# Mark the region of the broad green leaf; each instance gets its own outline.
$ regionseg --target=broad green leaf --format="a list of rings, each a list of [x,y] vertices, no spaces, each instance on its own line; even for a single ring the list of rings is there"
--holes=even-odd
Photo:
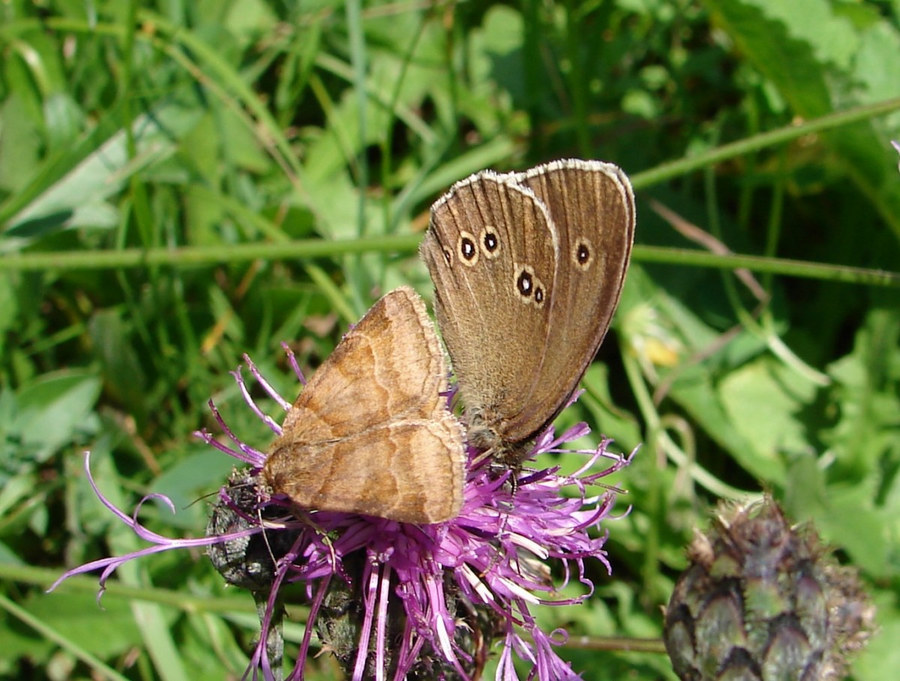
[[[101,383],[96,374],[90,371],[71,369],[44,374],[20,390],[18,396],[18,407],[17,426],[23,446],[32,450],[35,462],[43,462],[73,440],[84,426],[100,394]]]

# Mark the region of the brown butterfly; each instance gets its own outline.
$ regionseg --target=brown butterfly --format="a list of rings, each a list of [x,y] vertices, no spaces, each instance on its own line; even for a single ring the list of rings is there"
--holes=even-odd
[[[515,464],[527,456],[530,442],[564,407],[593,358],[608,329],[623,286],[634,236],[635,208],[631,183],[617,166],[597,161],[563,160],[540,165],[524,173],[500,174],[485,170],[460,181],[432,206],[430,227],[419,250],[434,281],[436,315],[459,385],[470,442],[505,462]]]
[[[463,500],[466,458],[461,424],[447,409],[446,391],[448,370],[440,344],[421,298],[409,287],[400,287],[381,298],[343,339],[312,377],[286,415],[281,434],[272,445],[261,476],[274,493],[285,495],[302,508],[365,514],[411,523],[438,523],[457,516]]]

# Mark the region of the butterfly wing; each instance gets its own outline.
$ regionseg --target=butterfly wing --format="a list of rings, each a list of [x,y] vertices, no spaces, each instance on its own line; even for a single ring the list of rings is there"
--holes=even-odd
[[[619,300],[630,258],[635,224],[635,209],[633,192],[627,176],[615,165],[596,161],[566,160],[550,162],[514,176],[517,182],[529,188],[544,203],[556,229],[559,243],[560,263],[550,311],[550,320],[553,330],[549,337],[540,374],[541,395],[546,399],[533,400],[533,411],[544,415],[544,424],[552,421],[563,408],[595,355],[608,329]]]
[[[556,285],[558,240],[545,207],[530,190],[516,183],[513,176],[484,171],[457,183],[432,207],[431,222],[420,251],[435,284],[435,312],[466,407],[470,442],[485,449],[525,439],[541,424],[540,416],[531,413],[531,402],[539,391],[540,369],[551,329],[550,298]]]
[[[446,521],[458,515],[463,501],[464,461],[462,454],[462,433],[460,423],[446,410],[439,418],[424,420],[402,420],[380,425],[335,441],[310,443],[292,447],[292,454],[303,465],[293,465],[289,471],[276,466],[268,476],[273,489],[285,495],[302,508],[365,514],[413,523],[434,523]]]

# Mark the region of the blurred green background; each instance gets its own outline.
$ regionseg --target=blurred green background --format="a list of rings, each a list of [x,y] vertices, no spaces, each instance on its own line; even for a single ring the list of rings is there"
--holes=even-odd
[[[633,177],[638,203],[637,248],[614,327],[583,383],[587,393],[558,420],[561,428],[582,419],[626,452],[643,443],[631,467],[616,477],[621,518],[608,523],[612,576],[591,565],[597,591],[584,606],[536,609],[545,627],[566,626],[572,641],[560,651],[588,679],[673,679],[667,659],[656,651],[626,653],[620,637],[654,638],[693,527],[705,525],[715,500],[771,491],[795,520],[812,520],[843,561],[859,566],[878,606],[881,632],[854,666],[854,679],[890,679],[900,666],[900,390],[900,173],[890,140],[900,138],[900,1],[799,0],[494,2],[48,1],[9,0],[0,8],[0,679],[118,678],[167,680],[240,678],[257,624],[251,598],[224,584],[199,550],[156,555],[128,565],[97,608],[95,577],[77,578],[48,596],[42,590],[67,567],[144,545],[92,495],[81,466],[87,448],[100,489],[127,512],[149,491],[171,495],[178,513],[147,503],[140,518],[164,536],[202,536],[211,494],[224,482],[233,461],[196,441],[193,430],[215,426],[206,403],[212,397],[237,435],[263,449],[272,435],[245,407],[230,375],[247,352],[288,399],[296,394],[279,342],[288,340],[309,372],[381,293],[407,282],[430,298],[431,284],[415,253],[432,203],[451,183],[487,166],[507,172],[565,156],[616,162]],[[309,662],[308,679],[333,679],[336,669],[326,655]],[[287,655],[294,656],[305,609],[295,605]]]

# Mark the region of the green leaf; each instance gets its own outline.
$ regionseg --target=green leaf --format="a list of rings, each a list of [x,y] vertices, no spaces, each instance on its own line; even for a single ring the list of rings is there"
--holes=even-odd
[[[72,643],[100,658],[110,658],[121,654],[140,643],[140,632],[135,622],[129,600],[106,595],[99,606],[95,596],[88,593],[68,593],[64,590],[50,594],[38,593],[26,599],[22,604],[31,614]],[[40,656],[49,654],[56,646],[42,638],[20,631],[9,630],[7,644],[24,653]]]
[[[31,450],[35,461],[40,462],[46,460],[75,439],[90,415],[100,394],[101,382],[94,372],[72,369],[43,374],[19,391],[17,425],[23,446]]]
[[[78,145],[64,160],[53,158],[22,193],[29,199],[7,222],[3,239],[15,238],[14,244],[20,246],[37,237],[76,227],[98,228],[115,226],[118,222],[117,212],[108,202],[109,198],[121,191],[132,175],[166,158],[177,150],[177,138],[194,126],[200,117],[199,111],[166,101],[147,114],[138,117],[132,127],[137,153],[131,158],[127,148],[127,138],[124,130],[118,130],[104,140],[87,139],[88,144]],[[75,163],[62,177],[51,179],[56,167],[63,163]],[[0,210],[0,215],[10,208],[4,205]]]
[[[736,453],[738,460],[762,480],[780,484],[784,482],[784,453],[805,450],[808,446],[808,425],[803,418],[804,411],[816,395],[817,386],[770,357],[762,357],[729,373],[719,384],[722,403],[730,421],[751,449]]]
[[[885,32],[886,27],[874,27],[861,34],[844,18],[835,16],[829,4],[816,0],[785,3],[777,0],[706,0],[714,15],[739,48],[778,90],[797,115],[810,118],[878,99],[882,100],[900,96],[900,79],[895,78],[898,38],[896,31]],[[882,219],[890,225],[896,237],[900,237],[900,183],[896,183],[896,173],[886,162],[890,152],[886,139],[892,129],[895,137],[898,130],[897,116],[888,131],[880,121],[871,121],[831,131],[823,140],[837,156],[835,163],[872,203]],[[871,39],[880,43],[877,53],[892,55],[886,63],[879,55],[877,65],[868,51],[858,63],[852,57],[860,51],[855,48]],[[853,84],[858,81],[880,84],[879,88],[862,94]]]

